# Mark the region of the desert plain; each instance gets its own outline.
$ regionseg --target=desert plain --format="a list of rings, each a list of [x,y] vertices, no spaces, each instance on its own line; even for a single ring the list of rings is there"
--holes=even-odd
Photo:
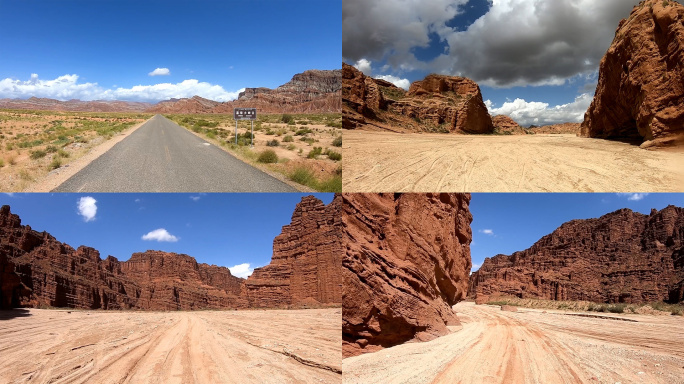
[[[19,309],[0,311],[0,349],[3,357],[0,363],[0,381],[4,383],[317,383],[341,383],[340,326],[341,308],[299,310],[191,311],[153,312],[129,311],[96,311],[61,309]]]
[[[566,383],[684,383],[684,320],[681,316],[626,314],[604,314],[520,308],[516,312],[502,311],[498,305],[476,305],[472,302],[461,302],[453,307],[463,326],[449,327],[452,333],[428,342],[407,343],[376,352],[343,359],[344,383]]]
[[[638,191],[661,192],[676,192],[684,189],[684,150],[679,147],[655,150],[645,150],[636,145],[625,142],[577,137],[572,134],[501,135],[448,135],[432,133],[403,133],[351,130],[344,133],[343,188],[345,192],[425,192],[438,191],[461,192],[631,192]]]

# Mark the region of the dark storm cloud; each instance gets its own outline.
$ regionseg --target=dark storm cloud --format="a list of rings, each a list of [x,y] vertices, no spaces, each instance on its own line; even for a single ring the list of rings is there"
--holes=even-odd
[[[420,68],[440,73],[461,74],[489,86],[506,87],[520,85],[562,84],[568,79],[579,74],[588,74],[595,71],[611,42],[620,19],[627,17],[637,1],[615,0],[492,0],[490,11],[462,33],[445,26],[450,16],[445,14],[444,9],[456,10],[459,2],[436,0],[420,1],[381,0],[372,2],[364,0],[345,0],[343,7],[343,56],[354,61],[364,58],[375,60],[383,59],[395,69]],[[449,43],[449,52],[428,63],[420,62],[410,53],[413,46],[425,46],[428,42],[428,32],[431,28]],[[427,10],[435,8],[439,12],[433,13]]]

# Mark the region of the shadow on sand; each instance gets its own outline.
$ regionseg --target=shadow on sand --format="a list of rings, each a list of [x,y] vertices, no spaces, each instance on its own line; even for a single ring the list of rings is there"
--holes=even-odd
[[[14,308],[16,309],[4,310],[0,310],[0,321],[4,320],[8,320],[19,317],[26,317],[31,316],[30,312],[28,309],[20,308]]]

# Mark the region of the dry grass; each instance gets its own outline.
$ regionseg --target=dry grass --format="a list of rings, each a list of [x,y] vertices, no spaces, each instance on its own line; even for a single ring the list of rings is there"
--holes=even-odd
[[[341,144],[341,114],[267,114],[259,115],[258,120],[254,122],[254,146],[250,148],[251,140],[250,121],[238,121],[237,140],[236,145],[235,124],[232,115],[220,114],[196,115],[164,115],[180,125],[200,135],[246,162],[255,165],[259,163],[259,155],[271,149],[279,159],[274,163],[258,164],[260,166],[281,174],[290,180],[316,190],[326,192],[341,192],[341,164],[342,158],[338,148]],[[314,155],[309,155],[316,148],[322,148]]]
[[[684,315],[684,305],[680,304],[670,304],[659,302],[644,304],[609,303],[596,303],[588,301],[560,301],[537,299],[523,299],[515,297],[497,297],[487,302],[487,304],[494,305],[509,305],[529,308],[550,309],[574,311],[619,313],[679,315],[680,316]]]
[[[132,126],[148,119],[153,115],[138,113],[102,113],[13,110],[0,110],[0,161],[5,165],[0,168],[0,192],[15,192],[24,190],[36,180],[42,177],[52,170],[63,166],[87,153],[91,148],[109,139]]]

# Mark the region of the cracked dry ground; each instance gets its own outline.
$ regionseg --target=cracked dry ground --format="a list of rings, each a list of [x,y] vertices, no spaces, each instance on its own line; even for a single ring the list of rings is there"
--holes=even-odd
[[[519,312],[504,312],[497,306],[476,305],[465,302],[453,306],[462,322],[462,329],[453,328],[451,334],[423,343],[409,343],[367,354],[348,358],[343,361],[344,383],[483,383],[487,384],[502,383],[611,383],[636,383],[669,384],[684,383],[684,318],[679,316],[631,315],[601,315],[605,317],[621,318],[635,321],[619,321],[612,319],[575,316],[559,311],[518,308]]]
[[[0,382],[5,383],[287,383],[341,383],[341,308],[328,309],[171,312],[140,312],[41,310],[37,309],[0,311]]]

